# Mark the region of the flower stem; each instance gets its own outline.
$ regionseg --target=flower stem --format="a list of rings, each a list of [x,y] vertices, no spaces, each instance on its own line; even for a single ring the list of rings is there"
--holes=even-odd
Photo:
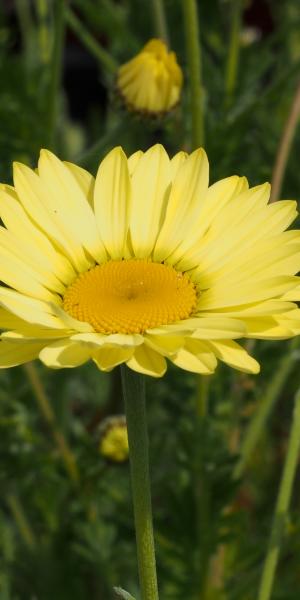
[[[80,40],[94,57],[99,61],[103,68],[111,73],[115,73],[118,67],[118,65],[114,59],[106,50],[102,48],[77,17],[71,9],[67,9],[66,18],[67,22],[71,28]]]
[[[204,144],[204,109],[202,79],[201,50],[199,35],[199,25],[197,5],[196,0],[183,0],[182,4],[185,24],[185,38],[187,59],[189,74],[190,101],[192,120],[192,148],[194,149]]]
[[[295,365],[293,354],[299,344],[298,338],[293,338],[290,343],[290,350],[283,357],[267,388],[263,398],[260,402],[258,409],[255,413],[243,439],[240,454],[240,458],[234,470],[234,477],[239,478],[243,473],[247,465],[249,459],[265,427],[267,421],[279,397],[285,383]]]
[[[281,193],[281,189],[289,155],[299,119],[300,115],[300,81],[297,86],[290,110],[282,135],[278,148],[272,175],[271,190],[271,194],[270,203],[278,200]]]
[[[278,562],[281,544],[287,519],[292,490],[297,467],[300,444],[300,392],[298,391],[295,398],[295,404],[292,424],[284,467],[279,489],[268,547],[263,569],[258,596],[258,600],[269,600],[271,596],[277,564]]]
[[[10,493],[7,497],[7,503],[15,520],[22,538],[27,547],[32,550],[36,547],[36,542],[35,537],[20,502],[18,498],[14,494]]]
[[[227,108],[231,105],[232,99],[236,84],[238,68],[240,45],[240,29],[243,5],[243,0],[233,0],[232,5],[232,15],[230,37],[228,55],[226,67],[225,86],[225,105]]]
[[[164,7],[163,0],[152,0],[153,11],[153,15],[155,24],[156,32],[159,38],[165,41],[168,46],[169,43],[169,39],[167,27],[167,23],[165,13]]]
[[[122,365],[122,381],[128,432],[131,478],[135,523],[139,575],[142,600],[158,600],[158,593],[152,519],[149,467],[147,426],[146,419],[145,384],[143,376]]]
[[[76,484],[79,482],[79,474],[75,458],[62,432],[57,427],[55,415],[52,408],[35,366],[34,363],[31,362],[24,365],[24,369],[39,407],[51,431],[60,453],[64,461],[66,470],[72,482]]]
[[[65,13],[67,0],[57,0],[54,4],[54,40],[52,52],[52,57],[49,65],[51,72],[49,85],[48,102],[48,131],[49,139],[48,144],[51,149],[55,146],[57,120],[59,105],[59,94],[63,63],[63,52],[65,28]]]
[[[49,3],[45,0],[35,0],[36,11],[38,23],[38,31],[37,35],[40,54],[40,59],[42,64],[48,65],[51,57],[51,53],[50,50],[51,46],[51,42],[49,32],[48,22],[49,18]]]

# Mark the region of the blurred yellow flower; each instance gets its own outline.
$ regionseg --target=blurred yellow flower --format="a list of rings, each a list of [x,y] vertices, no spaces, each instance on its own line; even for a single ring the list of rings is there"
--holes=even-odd
[[[117,79],[117,87],[120,94],[129,109],[154,115],[162,114],[168,112],[179,102],[181,91],[183,78],[181,69],[177,62],[175,52],[169,52],[167,47],[164,42],[158,39],[151,39],[134,58],[119,68]]]
[[[127,158],[121,148],[115,148],[101,161],[96,178],[76,165],[62,162],[49,151],[41,151],[37,172],[22,164],[14,164],[14,187],[2,185],[0,191],[0,216],[5,226],[0,228],[0,280],[6,285],[0,286],[0,326],[2,330],[0,348],[0,367],[14,366],[39,357],[48,366],[54,368],[75,367],[92,359],[101,370],[108,371],[122,363],[139,372],[160,378],[166,371],[166,359],[188,371],[209,374],[215,370],[218,359],[244,372],[257,373],[260,365],[234,340],[241,338],[281,339],[300,333],[300,312],[294,301],[300,300],[298,271],[300,266],[300,231],[285,231],[297,214],[295,201],[285,201],[269,204],[270,185],[264,184],[250,189],[245,178],[236,176],[228,177],[209,186],[207,156],[202,148],[189,155],[181,151],[171,159],[160,144],[143,153],[139,151]]]
[[[99,448],[101,454],[107,458],[115,462],[123,462],[127,460],[129,455],[129,450],[126,420],[125,418],[121,416],[106,418],[101,438]]]

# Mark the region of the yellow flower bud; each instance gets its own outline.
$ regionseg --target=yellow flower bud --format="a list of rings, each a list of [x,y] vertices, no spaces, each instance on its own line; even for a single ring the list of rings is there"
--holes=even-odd
[[[115,462],[123,462],[127,460],[129,452],[128,439],[126,421],[123,416],[106,418],[105,425],[102,430],[102,436],[100,441],[99,450],[103,456]]]
[[[163,114],[169,111],[179,102],[183,78],[181,69],[177,62],[176,56],[174,52],[169,52],[167,46],[162,40],[156,39],[151,39],[134,58],[119,68],[117,79],[117,87],[120,94],[127,107],[132,110],[153,115]]]

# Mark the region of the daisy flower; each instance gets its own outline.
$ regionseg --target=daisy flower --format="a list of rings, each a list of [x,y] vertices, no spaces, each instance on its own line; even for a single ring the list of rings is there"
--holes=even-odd
[[[179,102],[181,91],[183,78],[181,69],[177,62],[176,56],[174,52],[169,52],[167,46],[162,40],[157,39],[153,39],[148,42],[136,56],[128,62],[119,68],[117,78],[117,89],[123,100],[129,109],[155,116],[168,112]]]
[[[250,189],[245,178],[234,176],[223,179],[209,186],[209,165],[204,149],[198,149],[189,156],[181,151],[171,159],[160,144],[143,153],[139,151],[127,158],[121,148],[115,148],[101,161],[96,178],[76,165],[61,161],[49,151],[42,150],[37,171],[17,162],[14,166],[14,187],[2,184],[0,194],[0,215],[4,225],[0,229],[0,326],[2,330],[0,348],[0,367],[11,367],[38,358],[51,368],[76,367],[92,359],[102,371],[107,371],[124,362],[134,371],[157,377],[166,373],[167,360],[186,370],[203,374],[213,374],[219,360],[245,372],[257,373],[260,365],[235,341],[240,338],[278,339],[291,337],[300,332],[300,313],[294,301],[300,299],[299,292],[300,232],[296,230],[285,231],[297,214],[295,201],[285,201],[269,204],[270,185],[264,184]]]

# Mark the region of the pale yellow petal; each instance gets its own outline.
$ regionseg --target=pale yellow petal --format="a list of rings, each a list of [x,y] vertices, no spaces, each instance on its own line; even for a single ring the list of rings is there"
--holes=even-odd
[[[260,318],[249,318],[245,319],[245,323],[247,330],[247,337],[257,339],[273,339],[275,340],[286,339],[293,336],[293,332],[292,323],[290,323],[290,328],[288,322],[283,319],[277,319],[270,317],[265,316]]]
[[[291,276],[280,276],[262,281],[257,285],[253,286],[251,282],[246,282],[233,287],[229,286],[225,289],[224,285],[214,287],[209,290],[203,292],[200,296],[198,306],[199,312],[203,310],[210,310],[225,307],[236,306],[240,304],[248,304],[253,302],[257,302],[273,298],[280,297],[289,290],[297,285],[297,277]]]
[[[137,151],[128,157],[128,167],[129,175],[132,176],[133,172],[134,174],[135,169],[144,153],[140,150]]]
[[[105,371],[109,371],[118,365],[123,363],[129,360],[132,356],[134,352],[134,347],[129,347],[125,348],[120,346],[116,346],[112,347],[107,347],[99,349],[93,355],[93,359],[96,364],[100,370]]]
[[[41,150],[40,157],[38,165],[41,182],[48,194],[48,206],[53,211],[70,235],[90,253],[94,260],[100,262],[106,259],[106,254],[98,232],[95,216],[91,207],[88,202],[86,197],[73,174],[70,171],[54,154],[46,150]]]
[[[126,362],[127,366],[133,370],[141,373],[147,375],[155,377],[161,377],[165,374],[167,367],[165,359],[162,355],[148,347],[143,345],[136,348],[133,356]]]
[[[141,158],[132,176],[132,205],[130,221],[130,230],[132,247],[136,257],[141,258],[149,257],[153,250],[164,215],[170,187],[170,162],[167,154],[162,146],[156,145],[146,152]]]
[[[63,204],[61,196],[54,197],[51,189],[48,189],[37,174],[23,164],[14,163],[14,182],[17,193],[21,203],[36,225],[40,228],[56,243],[59,248],[69,259],[79,273],[91,267],[92,262],[88,260],[80,243],[72,236],[69,226],[62,217],[62,212],[65,213],[65,208]],[[68,220],[70,224],[70,214]]]
[[[119,147],[111,151],[100,164],[96,178],[94,196],[94,206],[96,218],[102,240],[109,255],[114,259],[119,259],[123,257],[125,244],[127,238],[131,191],[130,179],[128,170],[127,159],[122,149]]]
[[[87,199],[91,207],[93,203],[93,195],[94,191],[95,179],[92,174],[87,171],[81,167],[77,166],[76,164],[64,161],[64,165],[68,168],[76,180],[84,195]]]
[[[194,223],[190,224],[188,231],[183,231],[181,242],[172,254],[169,260],[174,264],[178,263],[183,265],[187,264],[187,268],[191,268],[198,264],[198,256],[201,246],[199,248],[199,242],[207,232],[209,232],[215,217],[222,209],[227,204],[236,196],[248,189],[247,179],[236,176],[232,176],[217,182],[209,187],[205,195],[201,200],[199,214]],[[197,259],[190,260],[195,255]]]
[[[143,343],[143,336],[138,334],[114,334],[106,335],[94,332],[96,333],[80,333],[72,335],[72,340],[76,341],[80,341],[84,343],[89,344],[92,346],[118,346],[126,348],[127,347],[132,347],[140,345]]]
[[[40,283],[39,278],[35,270],[26,264],[21,258],[11,255],[11,253],[4,248],[0,246],[0,280],[12,288],[31,297],[47,301],[55,301],[59,297],[47,289],[44,285]]]
[[[189,230],[198,218],[201,206],[201,201],[207,192],[208,187],[209,167],[206,153],[202,148],[193,152],[183,163],[176,175],[171,188],[170,195],[163,224],[159,233],[153,254],[154,260],[160,262],[166,259],[177,247],[182,241],[182,235],[183,231]]]
[[[73,368],[82,365],[90,359],[91,355],[91,351],[87,346],[80,343],[72,342],[69,340],[59,340],[43,348],[39,355],[40,360],[47,366],[55,369],[62,368]]]
[[[0,368],[4,368],[13,367],[33,360],[37,358],[41,349],[44,345],[40,343],[32,343],[32,342],[17,344],[6,341],[0,341]]]
[[[14,189],[8,186],[3,186],[0,190],[0,216],[7,229],[17,235],[20,242],[25,243],[30,251],[34,253],[36,257],[46,263],[48,268],[51,266],[56,275],[62,282],[67,284],[74,280],[76,273],[68,259],[56,250],[46,235],[36,226],[33,223],[18,200]]]
[[[12,312],[18,317],[23,320],[43,327],[47,327],[57,329],[65,329],[65,324],[58,316],[54,315],[50,305],[45,302],[32,298],[9,289],[0,286],[0,305],[7,310]]]
[[[234,368],[240,370],[244,372],[255,374],[259,373],[260,369],[259,363],[253,358],[240,346],[236,342],[227,340],[228,341],[208,342],[208,344],[219,359]]]
[[[189,339],[188,337],[184,348],[179,350],[180,351],[169,359],[175,364],[175,365],[188,371],[205,375],[213,373],[217,365],[217,361],[213,352],[210,351],[206,344],[197,340]]]
[[[169,334],[164,335],[145,335],[145,345],[148,346],[160,354],[167,357],[177,352],[185,343],[185,339],[183,335]]]
[[[52,291],[61,294],[65,293],[65,287],[55,274],[52,266],[42,252],[37,253],[29,240],[26,244],[23,240],[19,239],[18,235],[13,233],[5,228],[0,226],[0,255],[2,250],[13,258],[23,263],[25,268],[29,269],[34,279]]]
[[[183,151],[180,151],[174,155],[170,161],[170,165],[171,181],[173,181],[174,180],[176,176],[178,171],[181,167],[188,157],[188,153]]]

